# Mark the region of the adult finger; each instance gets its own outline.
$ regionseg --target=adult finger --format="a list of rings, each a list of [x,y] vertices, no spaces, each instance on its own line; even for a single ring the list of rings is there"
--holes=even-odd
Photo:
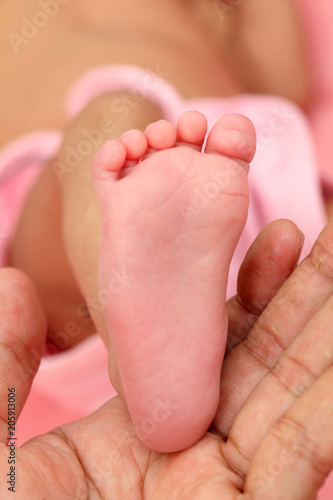
[[[23,407],[30,390],[31,384],[39,365],[46,336],[46,319],[32,282],[20,271],[9,268],[0,269],[0,428],[1,442],[6,443],[8,436],[8,422],[12,423],[11,427],[15,427],[15,423]]]
[[[258,446],[264,437],[282,416],[333,364],[333,294],[312,317],[296,338],[278,360],[274,367],[257,385],[237,415],[229,434],[225,452],[234,465],[243,475],[247,474],[249,464]]]
[[[295,268],[299,260],[304,240],[304,236],[293,222],[281,218],[271,223],[263,229],[249,249],[239,271],[237,289],[237,295],[233,297],[227,302],[228,328],[227,353],[234,349],[238,344],[246,338],[255,322],[281,286]]]
[[[308,500],[315,499],[318,491],[333,467],[333,409],[332,398],[333,370],[331,366],[311,387],[277,422],[259,446],[252,461],[245,486],[245,492],[257,500],[279,500],[284,497],[290,500]]]
[[[224,438],[228,435],[232,423],[238,411],[244,404],[249,395],[259,382],[273,367],[278,359],[314,314],[333,293],[333,226],[331,221],[320,234],[309,255],[295,270],[279,290],[264,311],[255,324],[247,338],[232,351],[223,364],[221,382],[221,396],[219,408],[214,423],[214,430]]]

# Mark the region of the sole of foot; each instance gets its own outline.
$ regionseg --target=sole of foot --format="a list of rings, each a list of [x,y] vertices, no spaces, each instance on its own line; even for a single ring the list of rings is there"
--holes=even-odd
[[[164,120],[150,124],[145,131],[129,130],[118,139],[107,142],[94,158],[92,170],[93,179],[101,210],[101,240],[99,270],[99,297],[115,354],[125,397],[137,435],[149,448],[163,452],[174,452],[189,447],[204,435],[215,415],[219,400],[220,376],[227,335],[227,320],[225,311],[226,289],[230,262],[247,218],[249,197],[248,186],[249,163],[255,154],[256,140],[253,124],[242,115],[225,115],[213,126],[203,147],[207,131],[207,120],[200,112],[190,111],[180,116],[176,127]]]

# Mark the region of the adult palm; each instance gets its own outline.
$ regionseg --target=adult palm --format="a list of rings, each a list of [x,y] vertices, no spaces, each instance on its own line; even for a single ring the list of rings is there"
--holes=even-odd
[[[331,399],[333,350],[329,348],[333,339],[326,327],[332,323],[332,282],[329,278],[333,235],[329,227],[322,233],[311,254],[294,272],[276,294],[277,290],[293,269],[300,240],[299,231],[290,223],[281,221],[266,228],[252,247],[240,271],[238,296],[228,302],[229,328],[229,353],[223,365],[220,406],[214,424],[202,439],[192,447],[181,452],[167,455],[148,450],[135,436],[128,412],[120,398],[114,398],[88,417],[65,425],[29,441],[15,452],[15,499],[83,499],[212,500],[270,499],[307,500],[313,498],[333,465],[333,406]],[[0,338],[1,430],[2,444],[0,449],[1,499],[10,498],[9,465],[7,398],[9,388],[16,388],[16,416],[21,411],[33,380],[31,361],[36,349],[41,353],[45,337],[45,319],[31,282],[18,271],[7,269],[0,272],[1,328]],[[304,345],[311,346],[311,359]],[[306,276],[308,287],[301,287]],[[264,257],[258,260],[259,250]]]

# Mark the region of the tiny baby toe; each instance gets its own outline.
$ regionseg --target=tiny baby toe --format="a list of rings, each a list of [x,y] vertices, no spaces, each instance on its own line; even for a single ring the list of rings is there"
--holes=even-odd
[[[123,166],[126,159],[126,150],[123,144],[117,140],[110,140],[105,143],[102,147],[96,154],[93,160],[92,165],[92,174],[95,179],[106,180],[115,180],[117,177],[119,172]]]
[[[205,116],[201,113],[197,111],[188,111],[179,116],[177,127],[177,142],[184,143],[187,145],[195,145],[201,147],[204,141],[207,130],[207,120]]]
[[[126,150],[126,160],[139,160],[146,152],[148,144],[145,134],[141,131],[136,129],[131,130],[127,131],[120,136],[119,141],[122,143]]]
[[[160,120],[150,124],[145,130],[145,135],[147,139],[149,147],[157,150],[161,150],[171,148],[175,145],[176,139],[176,130],[174,125],[170,122],[166,120]]]

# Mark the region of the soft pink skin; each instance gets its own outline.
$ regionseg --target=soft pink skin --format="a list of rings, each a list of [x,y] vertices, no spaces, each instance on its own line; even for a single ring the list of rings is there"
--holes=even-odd
[[[174,452],[190,446],[204,435],[215,415],[219,399],[220,375],[226,342],[227,322],[224,305],[229,264],[247,217],[248,205],[248,165],[255,153],[255,132],[252,123],[242,115],[227,115],[216,123],[208,137],[205,153],[200,152],[207,129],[205,116],[193,111],[182,114],[175,129],[169,122],[160,121],[149,126],[144,133],[134,130],[127,132],[116,141],[109,141],[96,156],[93,165],[93,177],[102,213],[102,231],[99,268],[99,289],[128,407],[138,436],[149,447],[160,452]]]

